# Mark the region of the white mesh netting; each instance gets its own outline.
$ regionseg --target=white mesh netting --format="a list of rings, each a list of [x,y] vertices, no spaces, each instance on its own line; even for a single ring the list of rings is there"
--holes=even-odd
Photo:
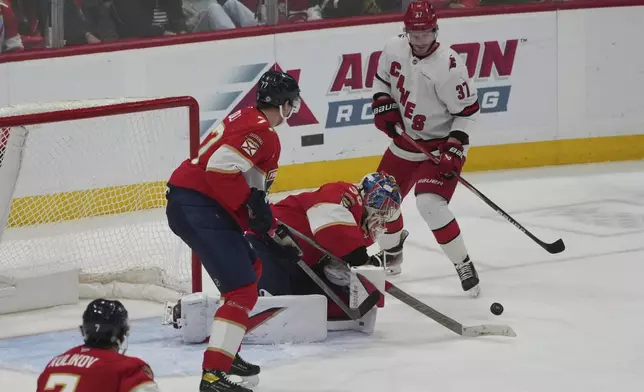
[[[97,296],[154,297],[158,287],[181,293],[191,292],[191,263],[189,250],[168,228],[164,212],[165,202],[165,183],[172,172],[189,154],[189,113],[187,107],[155,109],[151,111],[54,122],[40,125],[8,126],[0,129],[0,275],[9,276],[16,272],[80,268],[82,283],[124,283],[127,290],[115,293],[115,285],[106,285],[97,292]],[[100,100],[24,106],[0,109],[0,117],[93,107],[104,107],[134,100]]]

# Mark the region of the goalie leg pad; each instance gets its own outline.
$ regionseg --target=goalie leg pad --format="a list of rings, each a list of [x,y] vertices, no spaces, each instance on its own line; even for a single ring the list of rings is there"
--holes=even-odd
[[[327,308],[327,298],[321,295],[306,295],[304,296],[274,296],[260,297],[250,314],[245,335],[242,342],[246,344],[269,344],[315,342],[326,340],[327,332],[326,316]],[[203,293],[195,293],[181,298],[181,316],[180,325],[184,343],[202,343],[210,335],[213,316],[218,310],[222,302],[220,298],[207,295]]]

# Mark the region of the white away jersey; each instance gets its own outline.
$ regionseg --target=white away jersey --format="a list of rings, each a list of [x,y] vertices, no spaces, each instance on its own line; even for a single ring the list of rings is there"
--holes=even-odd
[[[426,140],[444,138],[452,131],[462,131],[467,133],[467,126],[476,119],[479,109],[477,91],[470,79],[465,65],[457,53],[449,47],[440,44],[428,57],[421,59],[414,56],[406,36],[400,35],[388,41],[381,55],[374,85],[374,93],[382,92],[391,96],[399,105],[404,122],[405,131],[414,139]]]

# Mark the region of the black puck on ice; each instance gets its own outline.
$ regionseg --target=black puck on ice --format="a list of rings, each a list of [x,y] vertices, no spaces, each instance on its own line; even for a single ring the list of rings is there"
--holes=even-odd
[[[504,307],[499,303],[496,302],[491,305],[490,309],[493,314],[498,316],[502,314],[504,310]]]

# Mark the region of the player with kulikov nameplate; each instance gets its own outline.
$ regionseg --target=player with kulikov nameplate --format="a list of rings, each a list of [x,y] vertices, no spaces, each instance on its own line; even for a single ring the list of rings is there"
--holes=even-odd
[[[333,302],[327,299],[323,291],[296,263],[301,259],[343,300],[355,309],[375,290],[384,291],[385,272],[376,256],[368,256],[367,249],[385,230],[385,222],[398,213],[402,197],[393,177],[382,173],[372,173],[365,176],[358,185],[344,182],[327,183],[314,191],[292,195],[273,205],[272,210],[278,226],[267,235],[250,232],[245,235],[262,262],[262,275],[257,286],[262,294],[250,318],[263,322],[245,337],[249,343],[267,344],[320,341],[325,339],[327,330],[356,330],[366,333],[373,333],[378,307],[384,306],[384,295],[378,304],[358,320],[352,320]],[[211,298],[201,292],[182,297],[180,306],[175,307],[172,323],[182,330],[184,342],[202,342],[209,334],[203,315],[214,313],[219,303],[219,298]],[[333,261],[326,255],[289,231],[282,223],[302,233],[345,263]],[[358,273],[366,279],[359,280]]]
[[[436,15],[431,5],[423,1],[410,3],[404,18],[405,34],[395,37],[387,42],[381,55],[375,80],[372,106],[375,126],[389,136],[392,140],[377,169],[395,176],[404,198],[415,185],[417,208],[448,258],[455,265],[463,290],[476,297],[479,292],[479,276],[469,256],[458,224],[448,205],[453,195],[458,181],[454,173],[460,174],[469,144],[468,130],[476,119],[479,111],[477,91],[469,77],[467,69],[459,55],[453,50],[437,42],[438,28]],[[387,231],[378,242],[389,274],[401,273],[402,249],[408,233],[403,227],[403,217],[399,215],[387,224]],[[436,157],[440,162],[437,166],[401,136],[397,131],[398,125],[408,135]]]
[[[52,391],[97,392],[159,392],[151,369],[143,360],[125,355],[129,330],[128,314],[124,306],[118,301],[98,299],[89,303],[82,316],[81,332],[85,342],[51,359],[38,378],[36,392]]]
[[[257,106],[245,108],[228,116],[206,136],[199,149],[198,156],[183,162],[173,173],[168,183],[166,215],[171,230],[193,250],[219,290],[224,301],[207,323],[211,331],[208,347],[204,354],[203,369],[200,392],[251,392],[248,388],[230,380],[229,375],[240,376],[247,387],[258,383],[259,366],[244,361],[238,354],[242,340],[250,325],[249,313],[254,308],[258,298],[257,281],[261,273],[261,263],[242,234],[249,229],[264,234],[271,229],[273,217],[266,195],[276,176],[281,149],[279,137],[274,127],[283,124],[300,107],[300,89],[295,79],[287,73],[271,70],[263,74],[257,84]]]

